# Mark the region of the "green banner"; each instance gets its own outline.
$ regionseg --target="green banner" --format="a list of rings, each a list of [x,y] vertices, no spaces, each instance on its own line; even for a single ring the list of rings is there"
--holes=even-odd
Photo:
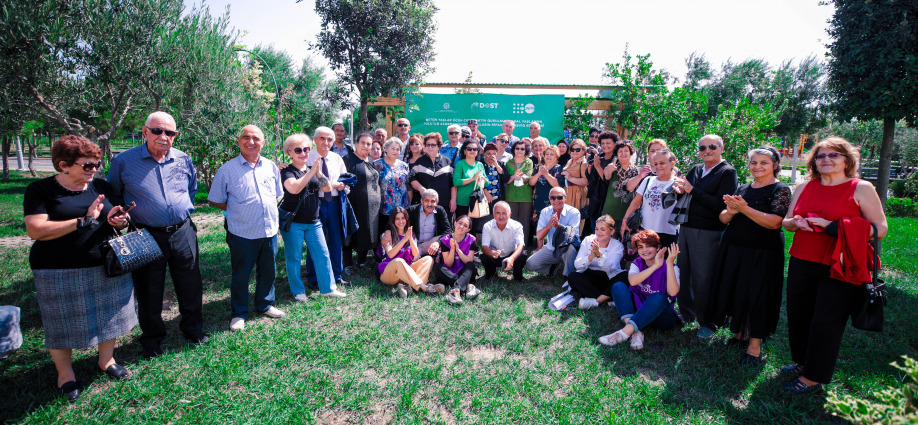
[[[447,127],[453,124],[466,125],[469,119],[477,119],[479,124],[478,131],[485,135],[489,142],[495,136],[503,132],[502,125],[505,120],[510,120],[515,122],[514,136],[521,138],[530,136],[529,127],[532,122],[537,122],[542,126],[540,136],[545,137],[553,144],[563,137],[563,122],[565,99],[563,95],[514,95],[478,93],[470,94],[443,94],[422,93],[407,96],[406,117],[411,122],[411,133],[422,133],[439,132],[447,141]]]

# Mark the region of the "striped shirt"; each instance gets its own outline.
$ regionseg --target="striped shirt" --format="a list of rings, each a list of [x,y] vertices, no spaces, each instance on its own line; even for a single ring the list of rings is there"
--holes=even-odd
[[[214,178],[208,198],[210,202],[221,204],[226,203],[226,219],[229,233],[247,239],[257,239],[271,237],[277,234],[279,221],[278,216],[277,199],[283,195],[279,170],[273,162],[260,156],[254,168],[241,154],[221,166]]]
[[[145,144],[130,149],[119,154],[112,159],[108,179],[114,190],[113,205],[136,203],[136,207],[129,213],[136,222],[146,226],[163,227],[182,223],[194,210],[193,200],[197,190],[196,172],[191,158],[178,149],[171,148],[162,162],[156,161],[150,154]]]

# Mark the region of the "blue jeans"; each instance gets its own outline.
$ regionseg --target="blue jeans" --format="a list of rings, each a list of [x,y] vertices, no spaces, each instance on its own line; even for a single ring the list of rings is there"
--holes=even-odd
[[[663,293],[656,293],[648,296],[639,309],[635,312],[635,306],[632,293],[625,282],[616,282],[612,288],[612,296],[615,306],[623,321],[630,318],[630,323],[635,327],[635,331],[641,330],[648,325],[664,330],[672,328],[677,325],[679,319],[670,307],[669,301]]]
[[[342,221],[339,203],[338,199],[334,199],[330,202],[320,200],[319,220],[323,226],[325,238],[335,281],[342,280],[343,262],[343,232],[341,226]],[[307,249],[307,260],[306,265],[308,281],[318,283],[316,273],[311,256],[311,252]]]
[[[317,254],[309,256],[310,263],[317,272],[318,279],[317,284],[321,293],[329,293],[336,287],[332,276],[330,259],[321,222],[313,224],[294,223],[290,225],[290,231],[280,231],[285,244],[284,250],[289,287],[292,295],[305,294],[305,287],[301,275],[301,264],[303,253],[303,244],[305,240],[307,252]]]
[[[256,269],[255,307],[257,312],[264,312],[270,308],[275,299],[273,284],[276,276],[275,256],[278,250],[277,235],[268,238],[248,239],[227,233],[227,241],[230,247],[232,275],[231,282],[231,295],[232,317],[239,317],[244,319],[248,317],[248,284],[253,268]]]

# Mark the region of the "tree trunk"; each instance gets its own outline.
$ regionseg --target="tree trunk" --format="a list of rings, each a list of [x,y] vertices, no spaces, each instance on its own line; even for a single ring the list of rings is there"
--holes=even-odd
[[[2,144],[2,159],[3,163],[2,174],[2,180],[7,183],[10,179],[9,172],[9,166],[8,161],[11,148],[12,141],[12,137],[10,136],[3,139]]]
[[[365,95],[361,93],[360,104],[360,111],[359,122],[362,128],[362,131],[369,131],[368,114],[368,110],[367,112],[368,104],[368,99]]]
[[[34,160],[36,156],[36,149],[39,145],[40,141],[40,137],[34,136],[28,140],[28,168],[32,177],[37,177],[37,174],[34,168]]]
[[[876,188],[881,200],[882,204],[885,210],[888,190],[892,150],[893,146],[896,120],[892,118],[884,118],[883,125],[883,132],[878,169],[877,184]]]

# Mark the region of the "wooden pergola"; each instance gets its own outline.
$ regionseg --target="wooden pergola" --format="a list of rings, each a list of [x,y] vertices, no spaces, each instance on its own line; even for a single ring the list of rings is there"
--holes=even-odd
[[[575,85],[553,84],[512,84],[490,83],[424,83],[417,86],[419,88],[479,89],[489,89],[548,90],[571,90],[602,91],[607,90],[612,91],[621,90],[623,86],[609,85]],[[606,120],[605,128],[611,127],[612,107],[622,111],[623,105],[607,98],[597,98],[588,105],[587,110],[602,112],[593,115],[597,118],[602,118]],[[394,133],[394,121],[390,107],[405,107],[405,99],[398,97],[377,97],[375,101],[368,103],[368,106],[377,106],[386,107],[386,130],[389,135]],[[572,108],[575,97],[565,96],[565,108]],[[627,130],[618,125],[616,130],[624,139]]]

